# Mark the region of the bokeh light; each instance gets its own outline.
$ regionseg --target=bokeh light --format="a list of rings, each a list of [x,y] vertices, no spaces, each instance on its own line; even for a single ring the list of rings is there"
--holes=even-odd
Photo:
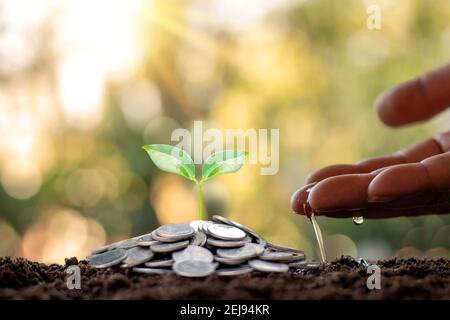
[[[50,212],[46,212],[39,221],[30,227],[25,233],[22,244],[22,254],[30,259],[38,261],[46,261],[61,262],[61,257],[70,257],[74,256],[79,257],[87,256],[92,249],[104,245],[106,240],[105,232],[102,226],[95,220],[83,217],[79,212],[69,209],[63,209]]]
[[[1,179],[3,187],[7,194],[16,199],[28,199],[35,195],[39,191],[42,181],[41,173],[38,167],[32,162],[25,160],[15,160],[4,163],[1,174]]]
[[[88,128],[96,126],[101,120],[103,102],[102,104],[104,79],[102,72],[94,61],[90,60],[84,61],[77,59],[73,59],[63,63],[59,71],[59,95],[66,120],[73,126],[83,128]]]

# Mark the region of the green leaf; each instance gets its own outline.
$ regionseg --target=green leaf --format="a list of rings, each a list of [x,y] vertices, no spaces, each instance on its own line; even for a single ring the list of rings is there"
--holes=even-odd
[[[158,168],[164,171],[181,175],[190,180],[196,181],[195,174],[195,166],[190,156],[183,150],[179,148],[164,144],[154,144],[150,145],[144,145],[142,148],[146,150],[151,159]]]
[[[225,150],[212,154],[205,162],[202,168],[202,183],[210,179],[219,174],[228,173],[232,173],[238,171],[242,166],[245,160],[245,157],[247,153],[243,151]]]

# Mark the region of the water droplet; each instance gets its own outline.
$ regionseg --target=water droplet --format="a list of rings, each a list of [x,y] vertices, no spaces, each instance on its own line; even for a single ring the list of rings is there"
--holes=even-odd
[[[357,225],[362,225],[364,221],[364,218],[361,216],[354,216],[352,219],[354,224]]]

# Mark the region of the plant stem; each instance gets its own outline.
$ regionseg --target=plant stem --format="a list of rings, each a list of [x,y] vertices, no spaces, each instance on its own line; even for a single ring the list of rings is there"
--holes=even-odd
[[[202,182],[198,182],[200,183],[197,183],[197,187],[198,199],[197,198],[198,204],[198,220],[203,220],[203,212],[202,205],[203,207],[202,190]]]

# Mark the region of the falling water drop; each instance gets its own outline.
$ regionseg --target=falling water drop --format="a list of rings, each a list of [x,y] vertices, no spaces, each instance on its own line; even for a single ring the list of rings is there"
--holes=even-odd
[[[311,212],[310,215],[310,220],[313,226],[313,227],[316,237],[319,247],[321,259],[322,262],[326,262],[326,256],[324,248],[324,244],[322,234],[319,226],[315,218],[314,213],[315,212]]]
[[[364,221],[364,218],[361,216],[354,216],[352,219],[354,224],[360,226],[358,225],[362,225]]]
[[[309,218],[312,224],[317,241],[319,246],[321,262],[325,263],[326,261],[326,254],[325,254],[323,238],[322,233],[318,224],[315,218],[314,211],[310,205],[308,201],[302,205],[305,213]]]

